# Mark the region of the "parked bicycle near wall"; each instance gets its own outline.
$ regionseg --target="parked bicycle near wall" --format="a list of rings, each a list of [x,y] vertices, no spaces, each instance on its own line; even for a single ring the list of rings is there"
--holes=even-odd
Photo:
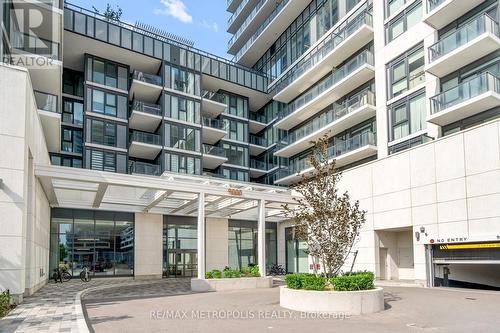
[[[89,270],[87,266],[85,266],[80,274],[80,279],[84,282],[90,282],[91,278],[91,275]]]
[[[71,273],[69,273],[66,269],[62,268],[55,268],[54,271],[52,278],[54,279],[55,283],[60,282],[62,283],[65,282],[69,281],[72,277]]]

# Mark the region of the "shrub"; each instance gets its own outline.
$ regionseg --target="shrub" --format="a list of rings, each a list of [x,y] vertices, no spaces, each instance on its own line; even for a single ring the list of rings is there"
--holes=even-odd
[[[212,272],[213,278],[221,278],[222,276],[222,272],[219,270],[213,270]]]
[[[302,282],[301,279],[301,275],[303,274],[289,274],[285,276],[285,281],[288,288],[295,289],[301,289]]]
[[[311,274],[302,273],[300,274],[289,274],[285,276],[285,281],[288,288],[294,289],[317,290],[325,290],[326,280],[324,277]]]
[[[374,274],[371,272],[357,272],[331,278],[330,281],[332,285],[334,290],[341,291],[350,291],[369,290],[374,288]]]
[[[5,291],[0,293],[0,318],[5,316],[8,312],[10,309],[10,297],[9,293]]]
[[[230,269],[224,269],[223,273],[223,277],[226,278],[237,278],[241,277],[241,272],[238,270]]]
[[[206,272],[205,273],[205,279],[212,279],[213,277],[213,273],[212,271],[208,271]]]

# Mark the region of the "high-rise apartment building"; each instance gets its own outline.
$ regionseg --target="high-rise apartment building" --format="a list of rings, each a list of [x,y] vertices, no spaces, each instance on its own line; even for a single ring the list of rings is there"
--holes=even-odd
[[[500,274],[495,265],[500,259],[500,76],[499,0],[421,0],[228,0],[228,53],[234,56],[232,62],[195,48],[191,41],[143,24],[129,25],[59,0],[11,1],[2,2],[0,86],[0,146],[5,155],[0,158],[0,259],[0,286],[22,297],[42,286],[58,263],[66,262],[75,276],[86,265],[96,275],[167,277],[204,275],[205,270],[259,264],[262,273],[275,262],[284,266],[288,272],[310,271],[312,260],[304,251],[304,242],[294,237],[293,224],[285,219],[279,206],[294,200],[288,187],[312,170],[307,160],[314,140],[327,134],[330,143],[328,153],[343,173],[341,186],[367,210],[367,221],[348,263],[356,268],[374,271],[379,279],[408,279],[431,285],[442,283],[445,271],[451,271],[449,278],[455,285],[500,287]],[[35,24],[28,19],[35,13],[44,19]]]

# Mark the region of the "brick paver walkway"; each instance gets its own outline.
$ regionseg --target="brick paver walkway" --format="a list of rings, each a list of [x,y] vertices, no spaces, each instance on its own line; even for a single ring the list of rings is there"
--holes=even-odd
[[[86,284],[76,279],[60,284],[50,282],[32,296],[26,297],[23,303],[10,312],[8,316],[0,320],[0,332],[5,333],[39,332],[58,333],[62,332],[81,333],[89,332],[82,312],[81,299],[91,302],[106,299],[157,297],[190,293],[189,279],[172,279],[136,281],[129,278],[103,278],[95,279]]]

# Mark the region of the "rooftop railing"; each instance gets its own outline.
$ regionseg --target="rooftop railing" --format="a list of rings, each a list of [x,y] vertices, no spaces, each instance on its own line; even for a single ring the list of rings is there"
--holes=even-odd
[[[456,105],[460,104],[489,91],[500,93],[500,79],[489,72],[481,74],[454,87],[430,98],[431,108],[431,114],[436,114]]]
[[[436,43],[429,47],[429,59],[430,63],[446,55],[471,41],[484,33],[488,32],[498,37],[499,35],[499,24],[487,14],[483,14],[462,26],[450,34],[442,38]]]

